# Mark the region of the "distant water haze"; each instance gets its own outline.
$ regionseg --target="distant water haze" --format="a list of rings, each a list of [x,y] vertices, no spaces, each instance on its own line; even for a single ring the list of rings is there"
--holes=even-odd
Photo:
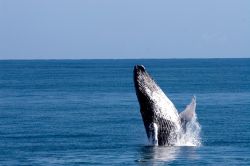
[[[76,1],[56,0],[52,1],[48,0],[39,1],[27,0],[23,1],[17,0],[0,0],[0,59],[91,59],[148,58],[215,58],[250,57],[250,51],[249,47],[250,39],[250,0],[220,0],[200,1],[196,0],[182,1],[168,1],[162,0],[156,1],[128,0],[124,1],[110,0],[106,1],[92,0]]]

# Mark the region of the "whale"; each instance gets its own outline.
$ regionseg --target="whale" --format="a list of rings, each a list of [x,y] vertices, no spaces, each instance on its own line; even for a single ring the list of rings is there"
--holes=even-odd
[[[174,146],[178,140],[179,134],[185,132],[187,123],[192,120],[195,115],[196,99],[194,96],[191,103],[187,106],[185,110],[179,114],[175,106],[172,102],[158,85],[147,71],[143,65],[135,65],[133,73],[134,73],[134,85],[136,93],[140,108],[140,111],[146,132],[148,139],[153,145],[166,146]]]

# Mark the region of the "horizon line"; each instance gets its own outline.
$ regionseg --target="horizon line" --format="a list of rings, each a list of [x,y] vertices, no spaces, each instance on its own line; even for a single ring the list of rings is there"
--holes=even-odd
[[[201,57],[197,58],[27,58],[7,59],[0,59],[0,61],[4,61],[27,60],[27,61],[30,60],[193,60],[212,59],[250,59],[250,57],[223,57],[225,58],[220,57],[216,58],[214,57],[210,57],[204,58]]]

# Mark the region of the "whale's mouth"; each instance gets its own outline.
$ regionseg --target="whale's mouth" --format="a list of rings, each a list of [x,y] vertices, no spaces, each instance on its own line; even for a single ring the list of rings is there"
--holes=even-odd
[[[155,91],[159,89],[157,85],[150,75],[148,73],[143,65],[135,65],[134,70],[134,81],[136,92],[137,95],[139,100],[142,98],[147,98],[147,100],[151,100],[148,98],[147,97],[149,96]]]
[[[146,71],[144,66],[142,65],[135,65],[134,68],[134,78],[135,88],[138,88],[142,86],[142,83],[141,83],[146,75],[148,75]]]
[[[138,96],[138,100],[141,107],[142,108],[146,107],[147,108],[151,107],[153,105],[152,102],[153,102],[151,97],[150,97],[153,92],[157,90],[158,87],[154,81],[148,73],[143,65],[135,65],[134,70],[134,82],[137,98]],[[154,109],[152,108],[148,109],[141,109],[144,111],[147,111],[147,114],[152,114],[155,113],[150,111]],[[143,113],[145,112],[141,112]]]
[[[145,69],[146,68],[142,65],[135,65],[134,68],[134,82],[137,95],[138,95],[138,94],[142,88],[143,87],[142,82],[143,79],[146,72]]]
[[[142,65],[135,65],[134,67],[134,71],[144,71],[145,73],[145,67]]]

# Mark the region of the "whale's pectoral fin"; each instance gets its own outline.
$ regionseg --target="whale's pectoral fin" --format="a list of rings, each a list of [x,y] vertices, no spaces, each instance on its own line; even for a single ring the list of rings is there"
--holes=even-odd
[[[190,104],[186,106],[185,110],[179,114],[181,122],[183,128],[185,129],[187,123],[196,117],[195,114],[196,116],[195,112],[196,108],[196,98],[194,95],[193,97]]]
[[[149,135],[150,133],[149,141],[154,145],[158,145],[158,127],[156,123],[151,123],[149,127]]]

